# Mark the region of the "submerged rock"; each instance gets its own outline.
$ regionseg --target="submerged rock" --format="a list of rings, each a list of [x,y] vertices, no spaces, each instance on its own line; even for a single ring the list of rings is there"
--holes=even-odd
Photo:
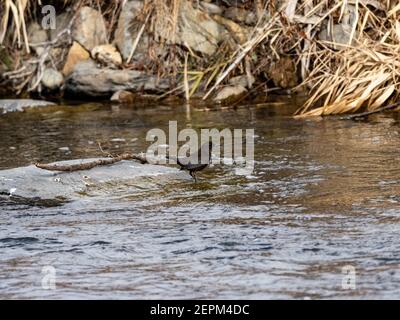
[[[96,194],[101,190],[107,189],[105,194],[110,195],[113,188],[120,189],[121,185],[132,186],[142,189],[153,180],[158,183],[163,181],[167,184],[170,179],[190,179],[176,168],[164,166],[147,164],[143,165],[134,161],[123,161],[112,165],[95,167],[89,170],[70,172],[56,172],[39,169],[32,165],[30,166],[0,171],[0,198],[7,198],[16,202],[20,202],[36,204],[45,203],[45,201],[66,201]],[[58,164],[73,164],[97,160],[99,159],[86,159],[84,160],[75,160],[58,162]]]
[[[166,80],[158,80],[156,76],[148,75],[143,72],[132,70],[117,70],[98,68],[94,62],[90,60],[77,63],[72,74],[67,78],[65,88],[67,93],[97,97],[111,97],[112,94],[120,90],[145,91],[155,91],[168,88],[168,84]]]
[[[0,99],[0,113],[5,113],[9,112],[22,111],[27,108],[41,107],[46,106],[55,105],[54,103],[46,101],[39,100],[23,99]]]

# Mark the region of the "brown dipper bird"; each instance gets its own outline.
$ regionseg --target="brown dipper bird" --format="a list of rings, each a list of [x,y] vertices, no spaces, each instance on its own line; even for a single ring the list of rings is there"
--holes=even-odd
[[[211,152],[213,145],[211,141],[208,143],[206,143],[201,146],[196,153],[194,153],[188,158],[193,159],[197,159],[196,163],[192,164],[190,161],[186,164],[183,164],[177,157],[177,163],[180,167],[180,170],[185,170],[189,171],[189,173],[194,179],[196,183],[197,181],[196,172],[204,170],[209,164],[211,159]],[[208,158],[206,162],[205,163],[201,161],[202,155],[203,154],[207,155],[206,152],[208,152]]]

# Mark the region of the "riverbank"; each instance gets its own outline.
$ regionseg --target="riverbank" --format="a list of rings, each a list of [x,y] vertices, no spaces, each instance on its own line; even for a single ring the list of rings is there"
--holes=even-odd
[[[15,0],[0,4],[0,79],[3,95],[30,97],[81,99],[110,99],[126,103],[133,103],[146,97],[157,99],[201,100],[214,103],[234,103],[252,100],[265,101],[270,93],[305,94],[309,97],[304,106],[297,111],[297,115],[316,116],[379,109],[398,100],[400,89],[398,56],[400,48],[400,25],[396,19],[400,7],[389,1],[384,4],[374,0],[326,1],[314,5],[308,1],[293,0],[283,1],[209,1],[170,0],[142,1],[65,1],[63,5],[50,1],[53,11],[32,1],[26,2]]]

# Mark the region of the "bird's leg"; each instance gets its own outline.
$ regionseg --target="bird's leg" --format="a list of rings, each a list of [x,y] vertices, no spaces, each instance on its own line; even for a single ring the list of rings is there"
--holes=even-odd
[[[196,184],[197,182],[197,178],[194,171],[191,171],[189,172],[192,177],[194,178]]]

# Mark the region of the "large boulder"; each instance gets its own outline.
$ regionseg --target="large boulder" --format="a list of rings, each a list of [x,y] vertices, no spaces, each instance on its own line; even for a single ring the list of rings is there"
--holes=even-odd
[[[192,50],[200,52],[207,55],[211,55],[215,53],[218,47],[219,42],[221,42],[226,34],[225,28],[223,27],[202,10],[194,8],[191,2],[186,0],[181,1],[180,15],[178,21],[178,28],[175,41],[179,44],[189,46]],[[167,41],[169,38],[167,35],[166,37]]]
[[[142,91],[155,91],[167,89],[169,86],[167,80],[158,80],[155,76],[144,74],[146,73],[134,70],[117,70],[100,68],[91,60],[78,63],[71,75],[67,78],[65,88],[67,93],[74,95],[72,96],[81,95],[95,97],[111,97],[112,94],[119,90]]]
[[[141,25],[137,20],[137,18],[141,12],[143,8],[143,1],[128,1],[124,6],[119,18],[117,28],[114,35],[114,40],[113,42],[117,47],[121,53],[122,57],[126,60],[129,56],[132,50],[133,45],[136,38],[139,32]],[[149,37],[147,33],[144,33],[140,39],[136,48],[134,59],[137,60],[141,60],[146,52],[148,47],[149,41]]]
[[[92,8],[85,6],[80,9],[75,22],[72,29],[72,35],[74,40],[78,42],[83,46],[90,52],[96,46],[108,43],[106,26],[102,14],[98,11]]]
[[[76,15],[74,22],[72,20],[74,16],[69,10],[57,16],[57,20],[56,29],[50,31],[50,36],[51,40],[56,39],[65,29],[71,28],[72,39],[77,42],[90,52],[96,46],[108,43],[106,24],[102,15],[99,11],[87,6],[83,6]]]

